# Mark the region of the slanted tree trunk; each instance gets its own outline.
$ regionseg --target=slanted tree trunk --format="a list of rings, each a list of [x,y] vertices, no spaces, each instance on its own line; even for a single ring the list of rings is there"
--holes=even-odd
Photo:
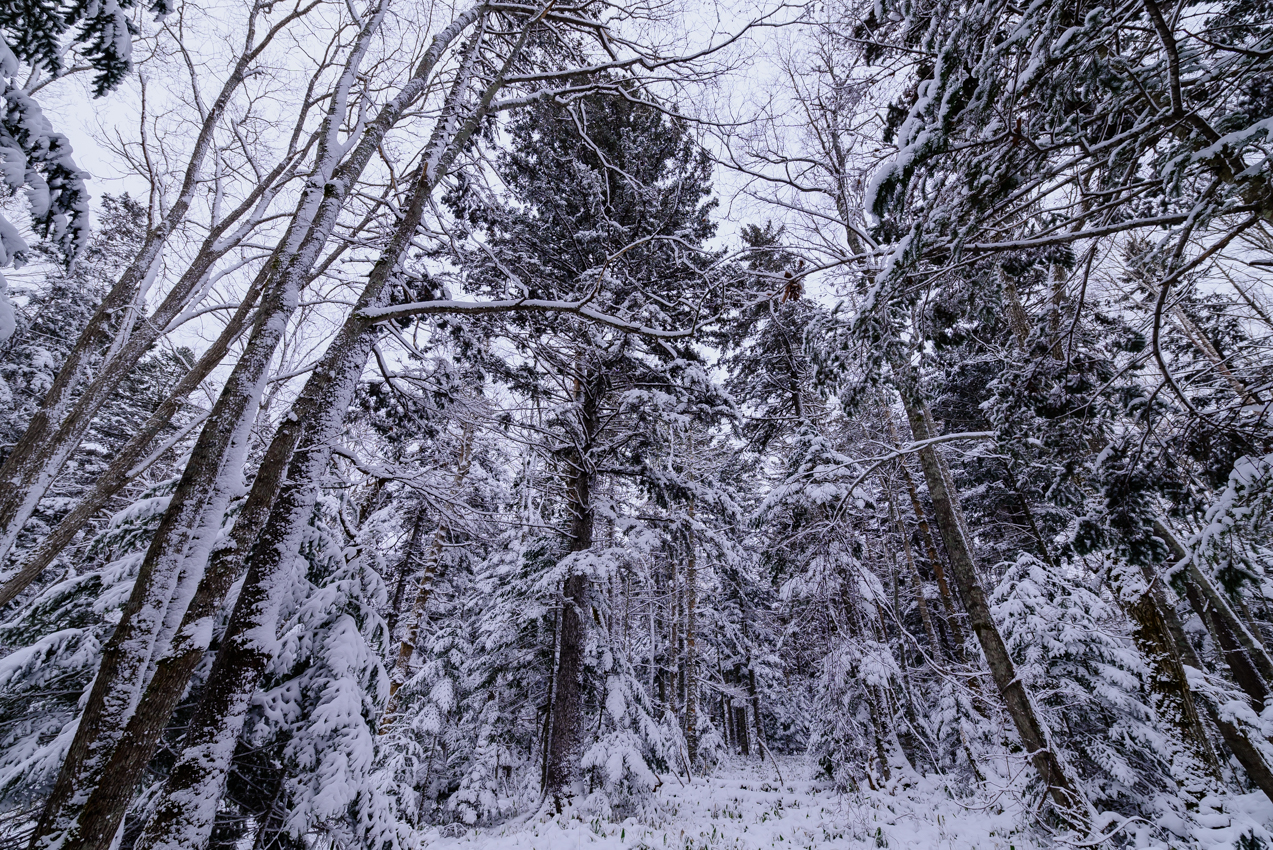
[[[118,385],[198,294],[216,262],[242,241],[254,228],[301,161],[297,130],[287,154],[246,196],[240,204],[215,223],[194,256],[194,260],[150,316],[144,316],[144,298],[170,235],[181,225],[195,196],[206,184],[200,173],[213,144],[214,134],[237,88],[247,79],[258,56],[279,32],[306,12],[300,6],[283,17],[254,45],[256,18],[264,6],[258,5],[251,13],[246,44],[212,105],[206,110],[177,195],[163,218],[147,234],[139,251],[90,318],[28,427],[0,468],[0,564],[4,564],[20,532],[84,436],[96,414],[109,399]]]
[[[467,76],[481,44],[480,33],[470,39],[458,74],[428,146],[405,211],[369,277],[368,284],[275,438],[293,446],[288,471],[260,538],[249,559],[248,572],[202,698],[187,733],[183,755],[173,769],[136,849],[202,846],[208,840],[228,772],[234,743],[242,729],[247,707],[270,660],[279,607],[289,582],[288,567],[295,559],[318,496],[318,490],[355,389],[378,335],[374,310],[387,302],[391,284],[414,238],[430,195],[486,114],[509,66],[525,45],[528,27],[512,48],[503,66],[475,106],[465,108],[463,95],[469,83]],[[474,8],[435,39],[430,51],[435,62],[445,47],[481,13]]]
[[[1091,821],[1090,806],[1067,771],[1036,708],[1029,692],[1020,678],[992,616],[958,512],[953,489],[948,484],[935,448],[930,445],[919,450],[920,461],[933,503],[939,531],[948,554],[954,579],[971,625],[986,658],[990,673],[1033,766],[1046,788],[1060,816],[1079,828],[1087,828]],[[918,443],[931,438],[925,402],[920,395],[909,363],[895,356],[892,366],[914,438]]]
[[[294,577],[289,572],[317,499],[318,484],[330,460],[331,443],[337,436],[361,369],[369,354],[375,334],[361,333],[354,337],[338,336],[324,361],[325,367],[312,376],[293,408],[293,416],[282,426],[271,445],[278,455],[290,455],[286,478],[248,562],[248,571],[207,683],[183,743],[182,753],[136,846],[140,848],[202,847],[211,833],[234,747],[261,675],[271,659],[280,601]]]
[[[1232,673],[1234,680],[1255,705],[1262,706],[1269,693],[1267,682],[1258,666],[1258,659],[1267,659],[1263,646],[1257,642],[1205,574],[1201,572],[1179,540],[1161,520],[1154,520],[1154,531],[1167,545],[1177,563],[1186,562],[1184,589],[1191,606],[1211,633]],[[1220,708],[1204,697],[1201,701],[1209,717],[1219,730],[1225,743],[1243,767],[1251,781],[1273,801],[1273,770],[1244,730],[1224,717]],[[1163,599],[1159,588],[1158,606],[1164,623],[1184,664],[1200,671],[1205,669],[1189,641],[1173,608]],[[1145,566],[1145,580],[1153,587],[1158,587],[1152,572]]]
[[[892,493],[888,491],[887,496],[889,511],[895,527],[902,541],[904,554],[909,568],[909,574],[915,584],[917,605],[924,626],[934,653],[939,652],[943,644],[938,637],[934,621],[926,600],[922,579],[916,566],[912,549],[909,538],[892,497]]]
[[[147,552],[120,621],[103,650],[100,666],[68,753],[33,836],[33,849],[60,843],[104,850],[111,842],[132,789],[126,777],[106,777],[105,766],[116,762],[115,753],[122,731],[138,711],[145,720],[153,705],[140,706],[139,696],[148,678],[151,658],[163,653],[185,611],[170,611],[174,599],[179,603],[196,588],[231,495],[226,473],[233,473],[243,461],[248,433],[270,359],[281,332],[277,334],[255,332],[202,432],[181,480]],[[271,314],[280,310],[280,292],[267,303]]]
[[[1273,662],[1264,646],[1250,631],[1227,599],[1208,576],[1202,572],[1193,558],[1162,520],[1155,519],[1153,525],[1155,534],[1167,544],[1174,558],[1184,566],[1186,588],[1190,602],[1203,622],[1213,629],[1213,635],[1224,651],[1236,678],[1241,675],[1247,684],[1239,682],[1253,699],[1266,700],[1273,682]]]
[[[1221,737],[1242,766],[1249,778],[1269,799],[1273,801],[1273,771],[1263,756],[1259,747],[1252,742],[1244,730],[1224,717],[1218,706],[1199,693],[1197,702],[1201,703],[1205,712],[1221,733]],[[1150,590],[1148,594],[1157,608],[1157,614],[1183,665],[1200,671],[1205,669],[1189,641],[1174,608],[1166,596],[1166,592],[1150,567],[1145,564],[1142,568],[1143,576]]]
[[[381,140],[407,106],[416,99],[448,44],[478,18],[476,7],[460,15],[432,44],[408,83],[369,124],[351,153],[337,143],[336,129],[345,118],[345,102],[384,11],[366,17],[335,92],[317,157],[319,168],[300,199],[296,213],[271,264],[270,279],[249,340],[211,414],[143,562],[130,599],[109,642],[64,764],[32,837],[33,850],[56,844],[106,850],[113,838],[137,776],[104,775],[107,763],[143,764],[145,759],[114,753],[117,748],[145,750],[149,737],[120,737],[136,711],[152,658],[164,656],[174,635],[206,643],[210,638],[210,622],[187,622],[187,610],[205,576],[208,556],[229,498],[227,479],[239,466],[272,357],[307,280],[347,198]],[[138,720],[146,725],[168,721],[147,706]],[[280,430],[294,440],[294,427]],[[349,321],[366,322],[355,314]]]
[[[1229,367],[1210,339],[1190,314],[1183,304],[1177,302],[1167,309],[1177,322],[1186,337],[1203,357],[1213,366],[1229,385],[1244,405],[1257,405],[1262,403],[1257,393],[1252,391]],[[1152,312],[1154,310],[1159,288],[1156,280],[1150,280],[1144,273],[1135,275],[1146,293],[1146,298],[1140,303]]]
[[[8,604],[34,582],[72,540],[82,527],[122,489],[144,471],[160,452],[156,451],[148,458],[144,454],[156,438],[184,406],[186,399],[224,358],[230,346],[246,326],[260,291],[261,278],[257,278],[228,324],[209,348],[178,382],[166,399],[117,453],[105,472],[95,480],[92,488],[43,540],[19,570],[8,578],[0,589],[0,608]]]
[[[1150,690],[1157,713],[1176,727],[1185,745],[1203,767],[1217,780],[1220,776],[1220,768],[1206,732],[1198,715],[1192,691],[1189,686],[1179,650],[1170,633],[1152,589],[1153,576],[1143,579],[1138,573],[1132,581],[1120,570],[1111,570],[1108,577],[1116,598],[1133,624],[1133,638],[1151,667]]]
[[[1250,657],[1239,643],[1233,632],[1214,607],[1203,596],[1196,583],[1187,580],[1184,586],[1185,596],[1211,635],[1235,682],[1247,696],[1252,707],[1257,714],[1263,711],[1269,698],[1269,690],[1264,680],[1256,669]]]
[[[914,479],[904,458],[898,464],[907,487],[913,511],[916,517],[921,538],[934,573],[946,613],[945,624],[948,630],[956,657],[962,652],[964,638],[959,621],[959,612],[953,597],[943,563],[936,548],[935,541],[919,496]],[[895,445],[899,443],[898,433],[891,415],[885,410],[885,419],[888,425],[891,439]]]

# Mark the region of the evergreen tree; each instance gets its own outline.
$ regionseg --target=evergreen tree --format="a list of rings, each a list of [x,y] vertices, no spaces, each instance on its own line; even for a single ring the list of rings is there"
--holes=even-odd
[[[469,288],[503,296],[590,300],[639,326],[693,325],[702,300],[713,293],[709,259],[699,246],[711,233],[707,155],[693,143],[684,124],[636,98],[597,95],[581,98],[567,107],[544,103],[510,124],[511,151],[500,160],[500,172],[516,206],[480,204],[474,187],[453,194],[452,206],[486,232],[484,249],[470,253]],[[558,805],[581,791],[580,765],[605,765],[611,783],[628,774],[640,757],[600,756],[585,736],[583,720],[605,706],[618,743],[624,727],[646,736],[654,728],[640,719],[634,686],[605,683],[612,672],[622,678],[626,660],[606,650],[596,671],[588,653],[596,632],[589,623],[605,615],[600,590],[616,578],[617,559],[594,527],[599,514],[612,510],[600,498],[607,468],[610,476],[640,479],[656,466],[653,451],[660,428],[713,416],[717,401],[698,354],[681,341],[526,315],[503,322],[498,331],[516,347],[521,361],[499,369],[512,390],[537,403],[543,417],[535,426],[549,437],[548,454],[560,472],[553,511],[564,532],[549,575],[562,586],[544,783]]]
[[[995,615],[1023,675],[1027,677],[1069,761],[1076,768],[1089,798],[1102,809],[1156,819],[1181,816],[1181,804],[1175,793],[1177,781],[1202,788],[1206,783],[1182,746],[1144,700],[1146,665],[1134,646],[1118,609],[1101,596],[1100,590],[1076,576],[1052,569],[1028,554],[1009,567],[994,593]]]

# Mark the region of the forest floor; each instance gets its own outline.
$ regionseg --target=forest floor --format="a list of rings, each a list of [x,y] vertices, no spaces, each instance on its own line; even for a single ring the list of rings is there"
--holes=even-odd
[[[458,836],[427,835],[424,844],[432,850],[678,850],[828,850],[844,848],[922,848],[932,850],[1036,850],[1045,847],[1038,834],[1026,829],[1021,811],[1006,807],[1007,794],[996,799],[956,800],[937,784],[887,791],[839,794],[826,782],[812,778],[815,766],[802,759],[786,758],[778,761],[783,780],[780,784],[773,763],[735,760],[721,765],[712,775],[688,780],[669,777],[637,816],[619,820],[579,817],[536,818],[486,829],[471,829]]]
[[[1190,823],[1127,823],[1121,828],[1108,818],[1103,833],[1122,833],[1111,843],[1076,838],[1054,840],[1032,826],[1015,793],[957,798],[939,783],[917,778],[910,787],[842,794],[813,776],[816,766],[801,758],[779,759],[780,783],[773,763],[735,760],[721,765],[712,775],[687,781],[669,776],[637,816],[620,819],[580,816],[537,817],[485,829],[468,829],[457,835],[431,831],[422,843],[431,850],[748,850],[856,850],[860,848],[943,850],[1033,850],[1125,846],[1155,850],[1188,847],[1210,850],[1249,850],[1273,847],[1273,805],[1260,793],[1204,799]]]

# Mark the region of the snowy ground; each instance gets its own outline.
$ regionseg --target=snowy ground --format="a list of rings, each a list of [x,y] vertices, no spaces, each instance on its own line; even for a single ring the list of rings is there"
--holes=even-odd
[[[1058,847],[1078,849],[1093,846],[1092,840],[1048,841],[1039,832],[1026,829],[1022,811],[1009,803],[1013,796],[956,800],[940,785],[923,782],[906,789],[838,795],[825,783],[810,779],[810,765],[802,760],[788,759],[779,762],[784,782],[780,783],[772,764],[732,762],[722,766],[711,776],[687,782],[669,777],[641,815],[615,823],[599,818],[538,818],[488,829],[469,829],[458,835],[444,835],[435,830],[425,836],[424,845],[432,850],[670,850],[821,850],[865,848],[922,848],[926,850],[1041,850]],[[1253,850],[1262,846],[1273,850],[1273,805],[1258,793],[1216,801],[1204,800],[1193,825],[1175,824],[1189,838],[1162,840],[1164,833],[1145,824],[1127,823],[1114,843],[1095,842],[1095,846],[1130,846],[1140,848],[1198,847],[1210,850]]]
[[[536,819],[486,830],[469,830],[459,837],[426,836],[425,846],[450,850],[663,850],[756,850],[774,848],[817,850],[836,848],[924,848],[934,850],[1034,850],[1041,846],[1022,831],[1020,813],[1003,809],[997,801],[982,801],[977,811],[960,804],[936,786],[899,791],[844,795],[835,793],[826,783],[811,780],[808,763],[788,758],[779,763],[784,781],[780,784],[772,763],[728,763],[711,776],[686,783],[669,776],[641,816],[617,822],[560,818]]]

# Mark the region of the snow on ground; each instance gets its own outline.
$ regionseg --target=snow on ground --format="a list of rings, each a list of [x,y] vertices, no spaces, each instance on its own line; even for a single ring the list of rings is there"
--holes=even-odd
[[[1273,805],[1259,793],[1201,802],[1194,825],[1174,824],[1194,840],[1162,842],[1163,831],[1135,821],[1118,829],[1112,820],[1103,831],[1122,833],[1114,843],[1075,839],[1049,842],[1039,831],[1025,827],[1027,820],[1013,794],[956,799],[939,783],[916,778],[910,787],[839,795],[828,783],[813,779],[810,763],[789,757],[778,762],[784,780],[780,784],[772,763],[732,761],[721,766],[713,775],[687,781],[669,776],[638,816],[619,821],[598,817],[540,817],[486,829],[436,828],[423,837],[428,850],[723,850],[855,850],[861,848],[944,850],[1040,850],[1122,846],[1141,848],[1197,847],[1209,850],[1253,850],[1260,847],[1273,848]]]
[[[976,812],[957,802],[936,785],[902,791],[837,794],[828,783],[810,779],[810,765],[802,760],[784,759],[779,764],[784,781],[780,784],[772,763],[731,762],[721,766],[713,775],[688,781],[668,776],[640,816],[612,823],[600,818],[541,818],[448,837],[433,831],[423,843],[432,850],[663,850],[757,850],[775,848],[818,850],[837,848],[924,848],[934,850],[1036,850],[1039,846],[1023,833],[1019,814],[1005,810],[993,801]]]

